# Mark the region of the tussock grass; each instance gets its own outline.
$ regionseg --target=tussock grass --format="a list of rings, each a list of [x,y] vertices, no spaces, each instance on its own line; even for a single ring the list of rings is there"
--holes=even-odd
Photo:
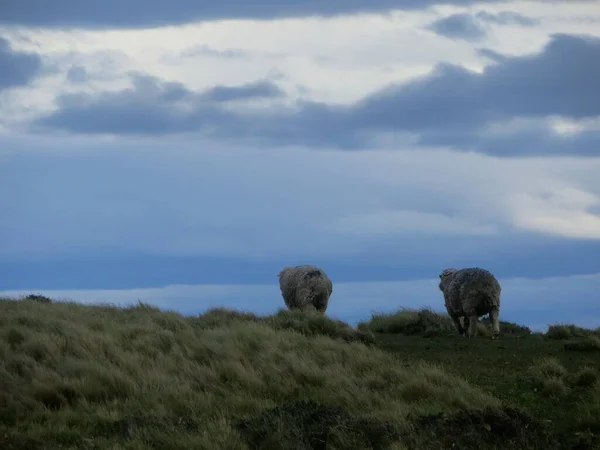
[[[582,368],[575,374],[574,381],[574,385],[581,387],[590,387],[595,385],[598,381],[599,376],[597,371],[592,367],[587,366]]]
[[[565,378],[569,375],[567,370],[556,358],[546,357],[537,360],[529,369],[530,376],[532,381],[538,390],[544,395],[554,398],[561,398],[567,395],[568,389],[565,383]]]
[[[600,383],[595,383],[592,391],[586,391],[585,400],[580,400],[577,404],[576,426],[575,430],[580,437],[580,448],[591,449],[595,449],[600,448]]]
[[[425,337],[438,336],[447,336],[458,335],[452,320],[448,314],[436,312],[429,308],[413,309],[402,308],[394,312],[373,314],[370,320],[359,323],[358,328],[362,330],[369,330],[376,333],[388,333],[409,336],[421,336]],[[500,326],[501,335],[526,336],[532,333],[528,327],[509,322],[501,321]],[[491,337],[491,324],[488,318],[484,317],[479,320],[477,330],[478,336]]]
[[[588,336],[583,338],[567,342],[564,345],[565,350],[576,351],[592,352],[596,352],[600,351],[600,337],[594,336]]]
[[[283,311],[265,318],[219,309],[197,317],[187,317],[141,304],[122,309],[106,305],[90,306],[64,302],[44,303],[5,300],[0,302],[0,448],[221,448],[236,449],[259,448],[306,448],[329,435],[330,448],[388,448],[408,427],[407,414],[450,413],[468,408],[499,407],[499,400],[436,366],[422,362],[407,366],[391,353],[363,344],[363,337],[370,335],[322,316]],[[265,427],[265,414],[277,417],[276,427]]]
[[[549,377],[543,380],[541,387],[541,392],[545,395],[555,398],[561,398],[566,396],[568,392],[568,389],[563,379],[560,377],[553,376],[555,377]]]
[[[568,373],[567,369],[555,358],[551,357],[545,357],[538,360],[531,366],[530,370],[533,375],[538,379],[557,378],[561,378],[565,377]]]
[[[563,340],[567,340],[577,338],[583,338],[597,336],[595,337],[600,337],[600,329],[589,329],[569,324],[558,323],[549,326],[547,331],[545,335],[549,339]]]
[[[469,449],[600,449],[600,388],[597,379],[600,363],[595,352],[566,352],[563,341],[528,332],[528,328],[503,322],[503,334],[528,339],[476,340],[458,339],[448,316],[427,310],[405,310],[396,315],[378,315],[356,328],[317,313],[281,310],[267,317],[215,307],[200,316],[188,317],[141,303],[120,309],[115,306],[0,299],[0,449],[184,449],[331,449],[426,450],[454,448]],[[591,335],[566,341],[573,344]]]

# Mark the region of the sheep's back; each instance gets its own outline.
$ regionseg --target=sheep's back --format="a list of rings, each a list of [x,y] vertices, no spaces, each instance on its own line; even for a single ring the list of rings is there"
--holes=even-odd
[[[477,268],[465,269],[456,275],[454,281],[454,286],[458,291],[458,296],[461,302],[461,306],[463,310],[475,308],[487,311],[493,306],[500,307],[500,300],[501,286],[495,277],[488,270]]]
[[[294,297],[297,289],[301,287],[318,290],[323,290],[332,293],[332,282],[320,268],[310,265],[301,265],[293,267],[286,267],[280,272],[279,277],[280,288],[284,298],[290,299]]]

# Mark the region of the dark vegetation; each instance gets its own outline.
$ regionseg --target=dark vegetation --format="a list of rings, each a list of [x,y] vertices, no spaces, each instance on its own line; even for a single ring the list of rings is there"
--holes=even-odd
[[[489,340],[489,324],[482,320],[476,340],[457,336],[448,316],[426,310],[379,314],[355,328],[317,313],[282,311],[267,317],[217,308],[190,318],[141,303],[127,308],[58,302],[36,295],[20,300],[0,299],[0,449],[28,449],[390,449],[600,449],[600,362],[599,331],[554,324],[545,335],[512,323],[502,322],[500,341]]]

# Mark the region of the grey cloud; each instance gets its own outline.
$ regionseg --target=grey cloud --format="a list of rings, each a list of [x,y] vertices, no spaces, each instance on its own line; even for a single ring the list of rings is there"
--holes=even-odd
[[[59,111],[38,120],[37,125],[44,127],[55,127],[83,133],[154,134],[161,134],[199,131],[212,128],[231,131],[242,124],[235,114],[220,108],[219,104],[225,101],[276,97],[283,94],[278,87],[270,82],[264,81],[233,87],[218,87],[199,93],[188,90],[183,84],[176,82],[164,82],[148,75],[133,74],[132,78],[133,88],[117,92],[105,93],[99,96],[84,94],[72,94],[64,95],[59,98]]]
[[[274,98],[283,97],[285,94],[279,87],[268,81],[258,81],[260,82],[250,83],[240,86],[235,86],[231,87],[227,86],[216,86],[202,93],[199,97],[203,100],[215,102],[223,102],[235,100],[243,100],[253,98]]]
[[[600,154],[600,130],[589,130],[577,133],[560,135],[555,134],[549,125],[544,124],[513,132],[509,132],[505,134],[490,134],[475,130],[460,130],[432,131],[421,136],[418,142],[422,145],[437,145],[453,147],[465,150],[479,151],[496,156],[513,157],[523,155],[537,155],[541,156],[562,155],[584,156],[595,157]]]
[[[480,11],[475,16],[475,18],[485,22],[501,25],[518,25],[526,27],[536,26],[540,23],[539,19],[528,17],[512,11],[502,11],[498,13],[491,13],[484,11]]]
[[[68,71],[66,75],[67,79],[72,83],[77,84],[86,82],[88,80],[88,76],[87,72],[85,68],[80,66],[72,66]]]
[[[435,32],[436,34],[453,39],[460,39],[468,41],[477,41],[483,39],[487,34],[484,26],[475,18],[471,14],[465,13],[458,13],[435,21],[427,27],[429,29]]]
[[[491,49],[487,48],[481,48],[476,50],[479,55],[486,58],[498,63],[500,62],[504,62],[507,58],[506,56]]]
[[[41,58],[36,53],[27,53],[14,51],[8,41],[0,36],[0,91],[7,88],[27,85],[40,73],[42,65]]]
[[[314,146],[337,146],[350,149],[372,144],[372,138],[380,133],[413,133],[424,143],[433,143],[467,149],[481,145],[481,151],[497,154],[501,145],[511,144],[515,154],[561,153],[590,155],[598,153],[598,133],[590,132],[557,140],[550,137],[545,129],[502,137],[487,135],[481,131],[488,124],[507,120],[516,116],[536,118],[558,115],[578,119],[600,116],[600,38],[555,34],[541,52],[517,57],[500,56],[480,74],[448,63],[440,64],[426,76],[404,83],[389,86],[349,106],[336,106],[323,103],[302,101],[292,107],[275,106],[251,115],[221,107],[218,100],[234,97],[260,95],[270,98],[281,94],[276,86],[260,83],[238,88],[222,88],[197,94],[176,83],[165,83],[150,77],[136,77],[133,89],[117,93],[107,93],[96,97],[82,96],[61,97],[59,110],[39,120],[38,124],[79,132],[147,133],[154,134],[188,131],[211,131],[212,135],[268,144],[297,144]]]
[[[186,57],[205,56],[209,56],[222,58],[229,59],[238,58],[242,58],[248,56],[249,51],[240,49],[236,49],[218,50],[208,46],[204,45],[200,46],[195,46],[187,49],[181,53],[181,56]]]
[[[474,15],[467,13],[457,13],[437,20],[430,24],[427,28],[432,31],[441,36],[453,39],[460,39],[468,41],[478,41],[486,37],[487,33],[486,24],[505,25],[518,25],[526,27],[536,26],[541,22],[537,19],[531,18],[512,11],[502,11],[498,13],[490,13],[485,11],[481,11]]]
[[[400,2],[396,0],[372,0],[368,2],[361,0],[295,0],[283,1],[267,0],[258,2],[243,0],[173,0],[166,2],[155,0],[107,0],[100,2],[93,0],[57,0],[50,2],[39,0],[1,0],[0,5],[0,24],[63,27],[143,27],[221,19],[237,19],[241,18],[264,19],[311,16],[333,16],[343,14],[375,12],[384,12],[396,9],[407,10],[416,10],[425,9],[432,5],[447,4],[462,6],[485,2],[495,2],[495,0],[404,0]]]
[[[498,13],[490,13],[486,11],[481,11],[474,15],[469,13],[457,13],[437,20],[430,24],[427,28],[439,35],[452,39],[462,39],[466,41],[478,41],[486,37],[487,33],[485,24],[490,23],[496,25],[519,25],[525,27],[531,27],[539,24],[540,20],[528,17],[513,11],[502,11]]]

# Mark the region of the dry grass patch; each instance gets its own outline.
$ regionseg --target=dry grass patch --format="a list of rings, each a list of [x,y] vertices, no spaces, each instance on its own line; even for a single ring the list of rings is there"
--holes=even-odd
[[[322,433],[332,436],[329,448],[399,448],[394,436],[406,428],[408,413],[438,413],[499,406],[499,401],[433,365],[422,363],[408,367],[398,358],[369,344],[371,335],[322,316],[283,312],[264,318],[222,310],[212,311],[200,317],[187,317],[142,305],[121,309],[105,305],[91,306],[57,302],[51,304],[2,300],[0,306],[0,392],[0,447],[5,448],[38,448],[42,444],[50,448],[207,448],[250,449],[251,435],[240,423],[251,423],[258,431],[263,415],[279,407],[280,427],[271,430],[262,445],[280,435],[289,449],[300,439],[311,441],[314,431],[306,425],[306,412],[300,413],[298,422],[290,421],[285,405],[311,405],[322,424],[329,424]],[[388,430],[386,436],[374,437],[372,430]]]

